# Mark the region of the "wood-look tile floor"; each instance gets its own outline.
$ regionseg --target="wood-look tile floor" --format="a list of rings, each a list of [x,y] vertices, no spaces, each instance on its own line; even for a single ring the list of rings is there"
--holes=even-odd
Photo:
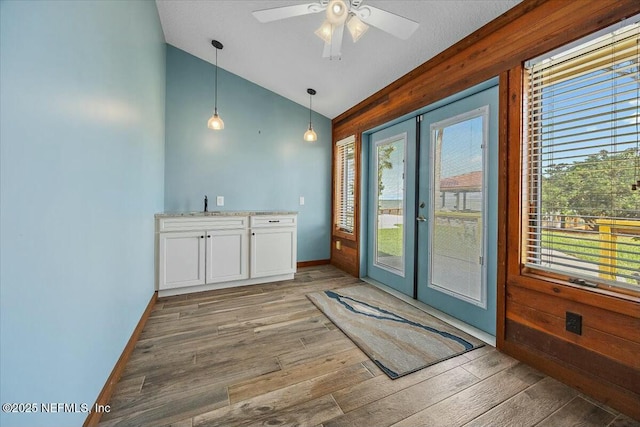
[[[575,390],[488,346],[437,364],[396,380],[391,380],[379,369],[305,297],[305,293],[355,284],[358,280],[330,266],[301,268],[293,281],[226,289],[159,299],[149,319],[112,397],[111,411],[102,417],[101,426],[341,426],[529,426],[640,426],[637,422],[581,394]]]

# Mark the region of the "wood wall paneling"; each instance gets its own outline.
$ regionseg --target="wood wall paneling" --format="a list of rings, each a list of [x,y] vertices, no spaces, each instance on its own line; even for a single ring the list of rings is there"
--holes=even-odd
[[[359,260],[358,244],[355,242],[333,238],[332,240],[331,257],[331,264],[356,277],[359,275]],[[337,249],[336,243],[340,241],[341,248]]]
[[[640,333],[640,319],[580,303],[569,301],[558,302],[558,298],[516,286],[510,286],[507,293],[507,319],[548,334],[565,341],[571,342],[579,346],[593,349],[593,352],[616,360],[635,369],[640,373]],[[565,326],[566,312],[576,313],[582,316],[582,331],[581,335],[566,331]],[[640,386],[640,378],[637,386]]]
[[[523,225],[521,219],[521,159],[524,62],[629,17],[640,13],[640,3],[636,0],[526,0],[443,52],[334,119],[332,124],[334,142],[355,133],[359,147],[361,133],[496,76],[500,77],[499,195],[498,302],[497,344],[500,349],[640,420],[640,394],[637,389],[639,365],[637,358],[640,342],[640,299],[635,295],[625,295],[602,289],[595,290],[569,284],[561,280],[540,277],[525,271],[521,263],[522,245],[520,238]],[[359,268],[358,228],[354,247],[343,245],[340,252],[332,245],[332,264],[352,273]],[[567,311],[581,314],[583,323],[582,336],[566,332],[564,323]],[[357,162],[358,184],[361,165]],[[360,188],[355,199],[360,199]]]
[[[526,60],[563,45],[639,12],[638,2],[634,0],[594,0],[577,2],[569,0],[526,0],[454,45],[337,117],[332,121],[335,140],[365,131],[494,77]]]
[[[351,235],[335,230],[335,226],[336,176],[336,147],[334,143],[344,138],[336,138],[334,133],[333,138],[332,187],[332,223],[331,258],[330,263],[356,277],[360,274],[359,268],[360,250],[359,238],[360,232],[360,198],[361,176],[361,154],[362,150],[361,141],[361,134],[355,135],[355,146],[354,155],[355,159],[354,208],[354,231]],[[338,241],[340,248],[338,250]]]
[[[506,326],[506,339],[503,351],[524,362],[536,367],[543,372],[564,382],[616,409],[640,421],[640,395],[637,391],[639,382],[638,370],[631,368],[612,359],[601,356],[582,347],[513,321],[507,319]]]

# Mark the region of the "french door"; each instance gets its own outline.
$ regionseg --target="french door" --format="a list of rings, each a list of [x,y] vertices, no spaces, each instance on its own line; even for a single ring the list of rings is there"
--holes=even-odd
[[[416,120],[412,119],[392,126],[372,134],[369,141],[368,160],[369,164],[368,207],[368,241],[367,268],[368,276],[409,296],[414,296],[414,268],[416,228],[414,217],[415,209],[415,198]]]
[[[419,191],[420,207],[418,212],[428,220],[421,222],[418,231],[418,300],[495,336],[496,310],[497,230],[497,142],[498,88],[493,87],[426,113],[422,116],[420,132],[421,137]]]
[[[371,134],[368,149],[368,199],[367,276],[495,336],[496,309],[497,231],[497,140],[498,90],[495,86],[429,110],[420,116]]]

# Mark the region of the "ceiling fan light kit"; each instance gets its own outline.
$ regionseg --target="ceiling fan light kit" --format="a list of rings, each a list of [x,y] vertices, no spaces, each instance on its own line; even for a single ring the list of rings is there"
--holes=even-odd
[[[363,22],[355,15],[351,15],[346,23],[348,29],[352,37],[354,43],[356,43],[360,38],[369,28],[369,26]]]
[[[371,25],[398,38],[405,40],[409,38],[419,26],[417,22],[372,6],[362,4],[364,0],[319,0],[318,2],[253,11],[254,18],[263,23],[325,11],[326,18],[324,22],[314,33],[325,42],[322,56],[326,58],[341,58],[341,51],[344,28],[346,26],[354,43],[358,41]]]
[[[217,77],[218,73],[217,54],[218,50],[224,49],[222,43],[216,40],[212,40],[211,44],[213,45],[216,50],[215,69],[215,92],[214,109],[214,113],[209,119],[207,123],[208,128],[215,130],[220,130],[224,129],[224,122],[220,117],[218,113],[217,106]]]
[[[348,15],[348,10],[347,6],[343,0],[330,0],[326,10],[326,16],[328,21],[333,25],[342,25],[345,21]]]
[[[325,20],[321,26],[315,32],[315,34],[325,42],[330,44],[332,39],[333,27],[329,21]]]

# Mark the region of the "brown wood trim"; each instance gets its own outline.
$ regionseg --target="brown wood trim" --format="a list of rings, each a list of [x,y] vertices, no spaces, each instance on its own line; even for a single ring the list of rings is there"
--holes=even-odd
[[[537,269],[532,267],[522,266],[520,276],[552,282],[556,284],[564,285],[580,289],[587,290],[604,295],[614,296],[626,299],[630,301],[640,302],[640,290],[636,290],[629,288],[625,288],[618,286],[609,285],[601,282],[598,278],[594,277],[591,281],[597,284],[597,287],[575,284],[570,281],[571,275]]]
[[[335,162],[336,149],[335,142],[332,147],[332,187],[331,210],[331,220],[332,234],[330,256],[331,256],[330,263],[356,277],[359,277],[360,253],[359,247],[360,225],[361,166],[361,134],[350,134],[337,138],[335,132],[333,134],[333,142],[338,141],[351,135],[355,135],[355,145],[354,149],[355,165],[355,170],[354,177],[355,181],[354,190],[354,230],[352,234],[348,234],[334,229],[335,219],[335,180],[336,160]],[[342,245],[351,249],[348,254],[342,253],[338,253],[335,247],[336,240],[340,240]]]
[[[453,46],[426,62],[375,94],[333,119],[334,136],[356,134],[399,117],[493,77],[526,60],[563,45],[639,12],[640,8],[636,0],[599,0],[575,2],[563,0],[525,0],[513,8]]]
[[[94,408],[98,405],[104,406],[108,405],[115,388],[122,374],[149,317],[157,301],[158,295],[157,290],[152,296],[136,327],[133,332],[124,349],[96,400]],[[82,427],[93,427],[98,425],[102,416],[102,412],[91,411],[85,420]]]
[[[342,231],[338,230],[334,230],[332,236],[335,238],[342,240],[347,240],[354,241],[355,243],[356,239],[357,241],[355,233],[349,233]]]
[[[625,295],[609,294],[598,292],[598,289],[589,288],[560,281],[554,282],[553,279],[546,277],[540,277],[536,278],[525,276],[518,276],[516,277],[509,277],[507,281],[507,289],[511,286],[518,286],[568,300],[590,305],[637,318],[640,316],[639,300]]]
[[[590,328],[605,334],[617,337],[640,345],[640,316],[633,317],[596,306],[559,298],[557,296],[539,292],[523,287],[513,285],[508,287],[507,298],[507,315],[512,314],[511,303],[517,309],[516,304],[525,306],[530,309],[559,318],[564,319],[567,311],[583,315],[583,328]],[[565,333],[563,323],[561,337],[577,343],[581,336]],[[539,321],[535,327],[548,332],[551,325],[545,321]],[[610,350],[601,345],[593,346],[594,351],[605,352]],[[639,349],[630,365],[637,363],[640,370],[640,359],[636,356],[640,353]],[[517,320],[521,323],[526,324],[526,322]]]
[[[506,230],[506,273],[506,279],[511,275],[520,273],[519,267],[522,254],[522,247],[520,239],[522,219],[521,204],[521,185],[522,179],[521,172],[521,154],[522,148],[521,139],[523,138],[522,111],[524,79],[524,70],[521,64],[509,70],[509,92],[507,109],[509,118],[508,123],[508,152],[506,161],[508,180],[500,184],[504,185],[508,202],[508,208]]]
[[[608,357],[603,356],[578,345],[555,337],[511,320],[507,320],[507,339],[512,343],[524,347],[533,354],[543,354],[547,363],[560,363],[571,366],[574,371],[578,371],[572,376],[589,378],[604,385],[610,384],[621,391],[640,400],[640,370],[632,368]],[[588,389],[587,394],[593,395],[594,390]],[[603,403],[612,404],[606,401]]]
[[[301,268],[314,266],[325,265],[330,264],[331,259],[322,259],[320,260],[314,260],[297,262],[297,268]]]
[[[340,140],[335,138],[335,136],[333,133],[333,123],[332,125],[332,136],[331,159],[331,201],[330,205],[331,207],[330,224],[332,235],[335,231],[335,227],[336,221],[335,215],[336,205],[335,206],[337,192],[336,187],[336,143]],[[330,256],[331,258],[332,247],[330,247]]]
[[[506,226],[507,222],[509,205],[508,203],[506,182],[509,182],[507,165],[508,157],[508,130],[509,116],[507,107],[509,104],[509,72],[502,72],[499,78],[499,115],[498,120],[499,124],[498,147],[498,184],[498,196],[497,263],[497,293],[496,316],[496,344],[499,349],[504,340],[506,309],[506,281],[507,241],[506,236],[507,230]]]
[[[369,97],[333,119],[334,125],[339,126],[348,120],[353,116],[360,115],[376,106],[389,100],[389,94],[418,77],[437,65],[443,63],[452,58],[457,54],[490,35],[502,27],[528,13],[547,0],[531,0],[522,2],[450,47],[419,66]]]
[[[588,313],[582,313],[580,309],[574,310],[567,310],[582,315],[583,321],[580,335],[568,332],[565,325],[566,312],[556,313],[551,313],[529,306],[525,303],[510,301],[507,310],[507,320],[512,321],[547,335],[578,346],[586,352],[586,348],[591,352],[613,360],[618,363],[608,365],[606,369],[614,369],[616,365],[625,366],[640,373],[640,361],[637,356],[640,352],[640,343],[633,342],[637,329],[629,337],[620,337],[598,329],[598,325]],[[616,318],[612,317],[607,323]],[[562,306],[556,302],[555,306]],[[634,324],[631,320],[628,324]],[[640,388],[640,377],[638,377]],[[635,322],[637,327],[639,322]]]

